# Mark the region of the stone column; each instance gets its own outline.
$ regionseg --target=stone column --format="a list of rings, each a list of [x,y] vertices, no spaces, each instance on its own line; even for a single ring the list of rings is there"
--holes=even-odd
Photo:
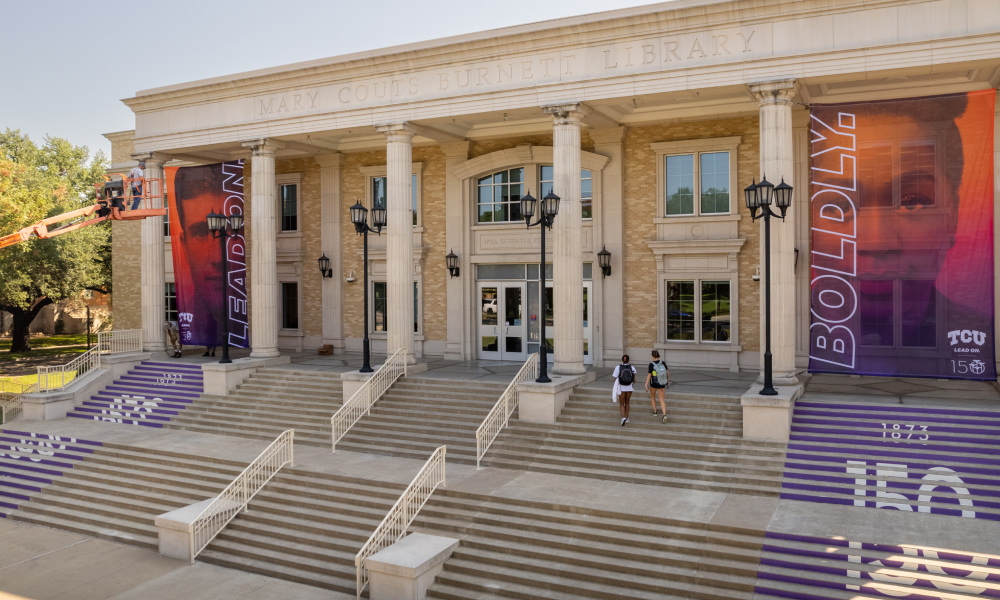
[[[336,153],[317,157],[317,161],[320,166],[321,228],[321,250],[330,260],[332,276],[321,280],[322,343],[332,345],[336,351],[344,351],[343,322],[343,270],[341,228],[342,211],[340,210],[341,200],[340,181],[343,154]]]
[[[624,350],[624,294],[623,259],[624,255],[623,214],[624,146],[625,127],[614,127],[589,131],[595,143],[595,152],[611,159],[601,174],[600,204],[593,206],[594,222],[594,236],[593,247],[595,258],[593,265],[593,279],[595,286],[595,301],[599,292],[600,304],[595,303],[593,310],[600,308],[601,319],[594,319],[601,328],[595,332],[595,365],[613,366],[619,363]],[[602,275],[595,256],[605,246],[611,254],[612,274],[605,280]]]
[[[414,132],[404,123],[377,126],[376,130],[384,134],[387,140],[387,225],[388,233],[386,258],[387,280],[387,351],[390,355],[401,348],[407,348],[407,363],[415,363],[413,326],[414,320],[413,293],[414,276],[412,238],[412,140]]]
[[[251,149],[251,192],[248,225],[250,231],[251,273],[250,287],[251,357],[258,358],[276,357],[280,354],[277,347],[279,312],[278,300],[276,222],[277,203],[275,187],[275,153],[279,146],[276,142],[263,138],[243,142],[243,146]]]
[[[558,310],[554,311],[554,356],[553,373],[567,375],[584,374],[582,323],[583,325],[582,278],[582,209],[580,200],[581,188],[581,115],[578,104],[543,106],[544,111],[553,116],[553,135],[554,191],[561,199],[559,211],[552,229],[553,253],[553,301]]]
[[[466,203],[463,191],[463,180],[453,174],[454,167],[468,159],[470,141],[440,144],[445,155],[446,173],[445,177],[446,189],[446,244],[449,249],[459,256],[460,276],[453,278],[448,276],[446,287],[447,293],[447,340],[444,358],[448,360],[468,360],[472,358],[471,349],[467,344],[472,335],[467,335],[469,326],[468,311],[471,304],[468,296],[471,292],[471,282],[475,281],[468,258],[469,249],[466,243],[467,220]]]
[[[795,366],[795,322],[796,306],[794,265],[796,220],[799,218],[793,202],[784,221],[771,218],[771,343],[774,385],[794,385],[798,383]],[[796,83],[794,78],[752,83],[749,88],[760,104],[760,172],[757,179],[766,176],[769,182],[778,185],[783,178],[786,183],[795,188],[792,115],[793,98],[796,94]],[[760,363],[763,370],[764,335],[766,314],[761,309],[760,320],[761,342]],[[764,237],[764,221],[760,219],[760,240]],[[761,273],[765,272],[764,258],[762,248]],[[802,194],[805,190],[795,189],[795,195]],[[765,291],[761,289],[762,298]]]
[[[163,351],[165,347],[164,342],[164,324],[166,312],[165,291],[165,265],[164,216],[142,218],[141,225],[141,290],[143,349],[150,352]],[[163,208],[162,182],[150,180],[162,180],[164,159],[152,153],[133,154],[133,159],[145,161],[144,177],[151,197],[151,208]]]

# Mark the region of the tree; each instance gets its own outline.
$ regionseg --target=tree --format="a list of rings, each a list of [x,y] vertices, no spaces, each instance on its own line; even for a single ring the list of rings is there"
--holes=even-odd
[[[0,250],[0,309],[13,314],[11,353],[30,351],[29,326],[43,307],[64,299],[76,297],[85,289],[110,290],[110,228],[107,222],[49,239],[32,239]],[[103,179],[107,161],[100,150],[88,164],[89,152],[85,146],[75,147],[63,138],[46,137],[44,145],[39,147],[18,130],[7,130],[0,134],[0,236],[12,233],[41,219],[78,209],[96,203],[94,185]]]

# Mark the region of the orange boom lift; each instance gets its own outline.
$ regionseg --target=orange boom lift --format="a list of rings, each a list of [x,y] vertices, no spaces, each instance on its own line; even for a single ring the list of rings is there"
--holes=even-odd
[[[97,204],[41,220],[12,234],[0,237],[0,249],[34,238],[45,239],[80,229],[84,227],[108,220],[140,220],[148,217],[166,215],[166,208],[154,208],[153,201],[162,198],[161,206],[166,206],[166,188],[164,179],[136,178],[109,179],[101,184],[97,184]],[[130,208],[138,197],[139,203],[135,209]],[[137,195],[134,190],[141,190]]]

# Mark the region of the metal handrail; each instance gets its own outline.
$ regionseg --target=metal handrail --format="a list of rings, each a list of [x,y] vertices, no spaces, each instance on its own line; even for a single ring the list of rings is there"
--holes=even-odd
[[[248,504],[257,493],[286,465],[294,465],[293,443],[294,439],[294,428],[283,432],[220,493],[191,523],[192,531],[190,553],[192,564],[197,555],[221,532],[228,523],[240,513],[245,511]]]
[[[371,407],[400,376],[405,376],[407,364],[406,357],[406,348],[401,348],[391,356],[387,358],[385,362],[342,406],[331,418],[332,440],[332,452],[335,452],[337,442],[364,416],[369,414]]]
[[[517,388],[519,384],[537,377],[538,367],[538,354],[532,354],[525,362],[476,431],[477,451],[477,469],[480,468],[480,463],[482,458],[503,429],[508,425],[511,416],[518,405],[519,398]]]
[[[90,371],[101,367],[101,356],[105,354],[115,354],[142,351],[142,329],[99,332],[97,344],[84,353],[65,364],[53,366],[41,366],[37,368],[38,379],[37,392],[49,392],[60,389],[76,378]]]
[[[37,390],[37,383],[24,384],[11,381],[0,383],[0,423],[7,424],[22,413],[23,405],[21,397],[25,394],[32,393]]]
[[[434,491],[440,486],[445,485],[445,472],[446,446],[440,446],[433,453],[355,557],[357,594],[359,600],[368,583],[367,559],[394,543],[404,536],[408,527]]]

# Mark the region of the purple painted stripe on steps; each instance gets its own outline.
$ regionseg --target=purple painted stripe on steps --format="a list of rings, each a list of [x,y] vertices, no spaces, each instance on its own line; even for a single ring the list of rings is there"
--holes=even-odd
[[[758,572],[758,579],[777,581],[798,585],[818,588],[840,590],[847,590],[846,585],[843,583],[819,580],[789,575],[764,572]],[[920,593],[919,592],[923,590],[915,589],[914,592],[906,596],[906,600],[941,600],[940,594],[932,596]],[[880,592],[878,588],[864,585],[860,585],[860,591],[864,593],[884,597],[897,597],[895,596],[889,596]],[[858,584],[862,583],[862,579],[858,579]]]
[[[176,398],[186,398],[197,399],[200,397],[200,393],[189,392],[172,390],[169,388],[145,386],[125,385],[111,384],[102,390],[106,393],[114,391],[132,395],[136,394],[149,396],[151,394]]]
[[[846,419],[858,426],[875,426],[880,422],[897,423],[901,421],[923,424],[964,425],[987,427],[993,429],[1000,428],[1000,420],[993,420],[976,417],[963,418],[957,417],[896,415],[890,414],[867,414],[858,415],[854,414],[845,416],[843,412],[816,411],[807,409],[794,412],[794,421],[812,420],[822,422],[839,419]]]
[[[796,461],[809,461],[823,463],[818,465],[805,463],[800,468],[822,471],[842,471],[847,458],[839,457],[826,457],[789,451],[786,455],[786,467]],[[1000,485],[1000,469],[995,469],[972,466],[964,461],[955,460],[959,457],[947,457],[934,466],[945,466],[958,464],[964,473],[971,473],[996,478],[996,485]],[[868,453],[863,456],[868,460],[896,460],[897,456],[890,458],[885,458],[885,453],[875,454]],[[927,455],[896,453],[904,455],[900,457],[908,461],[914,457],[918,457],[923,460],[928,460]]]
[[[121,402],[125,399],[132,400],[139,402],[155,402],[159,405],[171,404],[174,407],[182,409],[186,408],[195,402],[191,399],[165,399],[158,396],[147,396],[127,394],[115,395],[103,393],[99,393],[91,396],[91,400],[97,400],[101,401],[106,400],[110,402]]]
[[[974,436],[971,431],[969,435],[944,435],[937,429],[925,440],[921,440],[919,435],[911,438],[892,439],[886,436],[884,430],[854,430],[850,431],[841,429],[796,424],[791,425],[791,436],[800,436],[806,434],[815,434],[835,436],[844,436],[833,440],[832,443],[842,443],[865,444],[871,443],[870,438],[895,444],[903,443],[920,444],[931,446],[936,446],[945,443],[958,443],[988,445],[995,446],[1000,444],[1000,437],[993,439]]]
[[[45,445],[39,444],[32,441],[27,442],[22,438],[0,435],[0,447],[8,447],[13,446],[29,448],[38,448],[45,452],[51,452],[53,456],[68,458],[84,459],[74,454],[66,454],[59,451],[61,450],[82,454],[92,454],[95,449],[68,445],[61,443],[53,443],[49,442]]]
[[[818,437],[799,434],[790,434],[790,442],[810,442],[822,444],[841,444],[846,446],[858,444],[858,440],[847,439],[832,437]],[[956,452],[977,454],[996,455],[996,448],[994,443],[993,447],[982,448],[970,447],[962,447],[953,449],[947,448],[933,448],[938,452]],[[873,440],[869,440],[865,442],[865,446],[870,447],[876,447],[880,448],[885,447],[891,448],[906,444],[906,442]],[[851,452],[851,448],[834,450],[837,452]],[[915,446],[919,443],[911,440],[908,445]],[[920,442],[921,448],[932,445]],[[869,449],[868,448],[857,449],[858,452],[862,452]]]
[[[4,486],[9,487],[26,490],[26,491],[41,492],[42,488],[39,486],[24,484],[13,481],[6,477],[0,474],[0,486]],[[45,480],[50,483],[51,483],[51,480]]]
[[[155,415],[137,411],[127,411],[100,409],[85,407],[78,407],[74,412],[78,414],[99,415],[115,418],[123,418],[141,420],[146,420],[167,422],[171,420],[171,417]]]
[[[15,469],[32,473],[38,473],[47,475],[62,476],[63,472],[51,469],[46,469],[39,467],[34,467],[30,465],[22,464],[17,462],[11,463],[3,462],[5,463],[0,464],[4,469]],[[5,471],[8,473],[12,473],[15,471]]]
[[[848,506],[854,506],[854,499],[867,499],[869,503],[874,502],[875,498],[829,496],[807,495],[782,491],[778,497],[782,499]],[[961,516],[961,508],[950,509],[936,507],[932,507],[931,514],[935,514],[953,516]],[[975,518],[989,520],[1000,521],[1000,514],[977,510]],[[881,510],[895,510],[890,507],[885,507]],[[876,508],[873,506],[867,506],[864,508]],[[802,488],[808,489],[807,485]]]
[[[897,432],[903,435],[928,436],[935,438],[938,433],[978,435],[983,436],[995,436],[1000,437],[1000,427],[981,427],[981,423],[970,424],[965,427],[956,427],[952,424],[939,421],[909,421],[901,426],[909,425],[927,427],[927,431],[904,429],[894,429],[882,425],[900,424],[897,422],[861,422],[854,420],[845,420],[828,418],[824,419],[796,416],[794,422],[797,426],[825,429],[833,429],[851,435],[863,435],[869,432],[886,433]],[[849,428],[856,431],[848,431],[843,428]]]
[[[196,383],[190,383],[181,381],[171,384],[162,383],[149,379],[125,376],[122,376],[114,382],[119,385],[139,385],[153,389],[172,389],[180,391],[193,392],[202,392],[204,387],[200,382]]]
[[[980,411],[961,409],[914,407],[902,405],[875,405],[853,404],[831,404],[811,402],[796,402],[796,407],[824,409],[842,411],[858,411],[875,412],[882,411],[897,415],[902,414],[938,414],[947,416],[980,417],[991,419],[1000,419],[1000,413],[993,411]]]
[[[972,486],[999,486],[1000,482],[993,479],[984,479],[965,476],[964,470],[952,469],[954,475],[960,478],[967,488],[974,490],[973,496],[1000,497],[1000,490],[990,490]],[[791,473],[786,471],[783,476],[788,478],[830,482],[835,483],[840,482],[846,485],[853,485],[858,475],[844,472],[840,475],[821,475],[813,473]],[[909,478],[916,483],[907,483],[896,481],[887,482],[889,489],[917,491],[928,482],[917,478]],[[867,477],[873,477],[876,468],[874,464],[867,467]],[[786,470],[790,467],[811,470],[810,467],[786,463]],[[911,464],[906,466],[910,469],[921,469],[922,467]]]
[[[772,532],[765,532],[765,538],[811,544],[824,548],[820,550],[811,550],[766,544],[761,547],[764,552],[820,558],[827,560],[845,561],[857,560],[855,552],[866,551],[911,556],[906,554],[907,551],[912,552],[912,546],[907,549],[897,545],[871,543],[865,542],[860,544],[860,548],[852,548],[850,553],[830,553],[827,548],[832,547],[848,548],[849,542],[843,539],[817,538],[792,534],[782,534],[772,535]],[[986,556],[971,554],[965,554],[943,550],[934,550],[934,556],[926,558],[954,563],[962,563],[942,567],[946,571],[959,576],[970,570],[963,565],[979,567],[1000,567],[1000,558],[991,558]],[[991,573],[986,576],[987,580],[1000,581],[1000,573]],[[861,560],[867,564],[872,561],[882,559],[871,556],[861,556]],[[917,565],[917,572],[929,572],[927,565],[922,563]],[[972,565],[973,560],[979,561],[976,565]],[[953,573],[961,570],[964,573]]]
[[[113,422],[122,424],[163,428],[163,424],[146,422],[140,422],[128,419],[114,419],[110,417],[91,416],[87,415],[68,413],[66,417],[80,418],[98,421],[101,422]]]
[[[757,585],[755,588],[755,594],[763,594],[796,600],[837,600],[827,596],[822,596],[795,591],[781,590]]]
[[[1,501],[0,502],[0,507],[11,509],[15,510],[19,508],[19,505],[14,504]]]
[[[30,481],[45,484],[53,484],[53,479],[44,478],[26,474],[27,473],[8,473],[0,472],[0,479],[9,478],[25,481]],[[11,485],[15,485],[12,482]]]
[[[202,371],[201,366],[166,363],[145,362],[135,369],[143,368],[163,372],[194,373],[201,373]]]
[[[874,581],[871,573],[861,569],[857,577],[849,575],[846,569],[809,564],[804,564],[785,561],[773,561],[778,564],[771,563],[769,559],[762,559],[761,564],[777,567],[850,578],[858,580],[854,585],[860,585],[863,591],[867,589],[863,581]],[[911,598],[923,591],[933,591],[938,589],[931,580],[919,578],[919,574],[927,572],[926,565],[920,565],[917,571],[905,569],[906,577],[913,581],[905,584],[895,583],[904,587],[916,589],[905,598]],[[805,577],[762,571],[758,571],[758,579],[782,580],[795,579],[810,581]],[[806,583],[802,584],[835,589],[847,589],[847,583],[831,582],[820,580],[813,580],[812,584]],[[1000,597],[1000,590],[991,590],[987,589],[976,595],[990,597]],[[892,568],[901,568],[901,561],[890,561],[882,558],[880,563]],[[861,564],[869,564],[880,559],[861,557]],[[940,600],[940,595],[929,597],[935,600]],[[977,580],[968,584],[973,585],[982,580]],[[880,592],[879,595],[890,596]],[[894,594],[889,597],[900,597]]]
[[[5,490],[0,490],[0,496],[17,500],[30,501],[30,497],[26,495],[17,493],[4,491]]]
[[[181,412],[177,410],[171,410],[152,406],[137,406],[133,404],[125,404],[114,402],[100,402],[91,400],[83,401],[82,406],[96,408],[102,408],[110,410],[118,410],[141,409],[152,414],[159,414],[176,416]]]
[[[0,459],[7,458],[11,460],[29,462],[35,464],[39,464],[69,469],[73,468],[73,464],[71,463],[44,458],[34,454],[27,454],[11,453],[4,451],[0,451]]]
[[[34,440],[38,440],[48,442],[55,442],[77,444],[84,444],[98,446],[103,446],[103,442],[88,440],[77,438],[46,434],[39,434],[28,432],[6,429],[0,429],[0,432],[10,435],[14,435],[26,437]]]
[[[7,514],[2,512],[0,512],[0,518],[7,518]]]
[[[927,458],[924,454],[916,455],[921,448],[915,448],[910,452],[902,452],[879,449],[876,455],[871,448],[865,453],[847,448],[828,448],[811,444],[797,444],[789,443],[788,450],[801,450],[824,453],[835,453],[863,459],[875,458],[880,459],[884,457],[893,458],[911,459],[916,456],[923,459]],[[945,462],[960,462],[966,464],[1000,465],[1000,459],[990,459],[960,454],[953,455],[943,455],[936,459]],[[818,455],[814,460],[845,460],[841,457],[834,457],[826,458]],[[942,449],[935,449],[939,452],[946,452]]]

